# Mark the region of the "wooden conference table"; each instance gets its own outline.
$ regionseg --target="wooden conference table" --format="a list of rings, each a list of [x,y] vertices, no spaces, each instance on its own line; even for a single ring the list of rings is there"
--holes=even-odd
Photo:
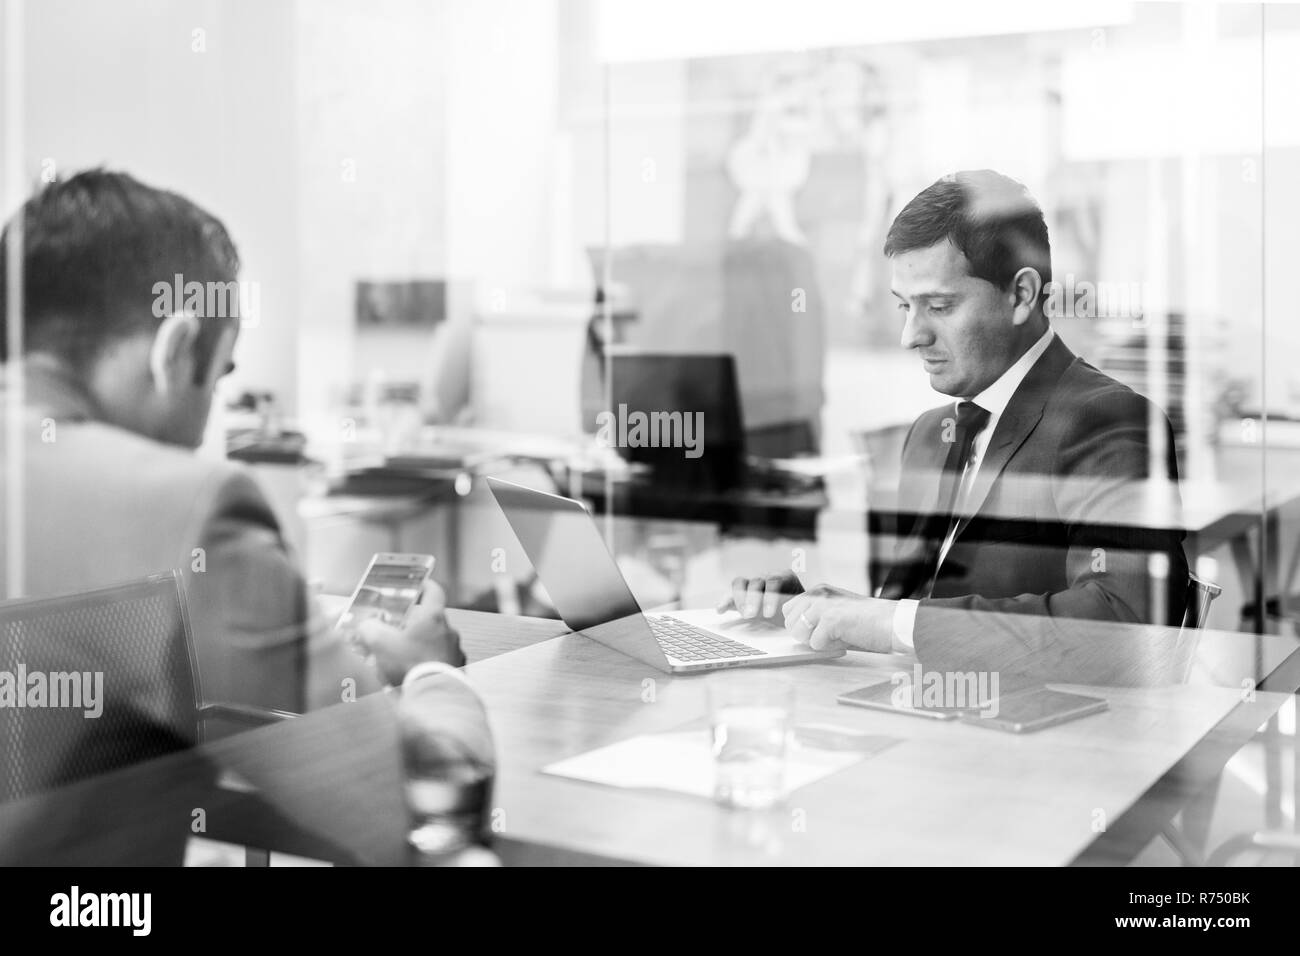
[[[508,861],[541,863],[597,860],[676,865],[961,865],[1058,865],[1076,862],[1117,862],[1136,854],[1190,795],[1284,703],[1300,681],[1300,660],[1294,639],[1276,638],[1272,647],[1280,691],[1259,691],[1246,703],[1240,687],[1188,685],[1096,690],[1110,701],[1109,712],[1035,734],[1016,736],[967,725],[844,707],[834,697],[847,690],[888,678],[901,667],[898,657],[853,653],[834,661],[797,666],[782,672],[796,687],[796,723],[825,724],[899,739],[896,745],[793,793],[784,809],[762,813],[735,813],[688,795],[616,789],[539,773],[549,763],[632,736],[675,729],[706,713],[706,684],[729,674],[670,677],[576,635],[566,635],[472,665],[468,671],[491,713],[501,759],[494,802],[506,823],[498,849]],[[1130,846],[1111,840],[1089,856],[1103,828],[1119,830]],[[1115,826],[1145,794],[1164,805],[1143,807],[1121,827]],[[1202,641],[1250,641],[1248,636],[1205,634]],[[1178,767],[1176,786],[1157,786]],[[1216,753],[1190,758],[1206,742]]]
[[[879,864],[919,865],[1116,863],[1128,861],[1300,685],[1300,658],[1293,638],[1266,637],[1271,678],[1247,695],[1229,674],[1224,686],[1187,685],[1102,690],[1110,711],[1035,734],[1016,736],[978,727],[839,706],[834,696],[912,666],[895,656],[860,654],[781,670],[796,687],[796,720],[898,738],[891,747],[792,793],[785,807],[765,812],[735,812],[684,794],[610,788],[542,774],[542,766],[641,733],[673,730],[705,714],[706,685],[730,673],[670,677],[544,620],[450,610],[470,660],[466,673],[487,704],[499,756],[493,804],[498,853],[507,864],[826,865]],[[131,846],[156,838],[157,819],[118,794],[180,787],[199,759],[258,786],[260,810],[227,798],[229,784],[204,802],[208,837],[347,863],[402,863],[405,825],[393,698],[374,695],[0,808],[0,841],[39,817],[58,819],[61,802],[109,808],[90,836],[45,827],[47,859],[83,856],[94,841]],[[1246,635],[1205,632],[1201,642],[1250,640]]]

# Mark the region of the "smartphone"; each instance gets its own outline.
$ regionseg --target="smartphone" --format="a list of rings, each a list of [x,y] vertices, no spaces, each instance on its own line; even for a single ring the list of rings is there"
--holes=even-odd
[[[916,703],[910,684],[884,681],[842,694],[836,698],[838,703],[853,706],[858,706],[939,720],[953,720],[962,715],[967,708],[923,706]]]
[[[377,619],[395,626],[401,626],[420,595],[424,583],[432,573],[435,563],[434,556],[426,554],[378,553],[373,556],[367,569],[337,623],[337,627],[351,629],[366,620]]]
[[[960,717],[964,722],[1014,733],[1028,733],[1106,710],[1109,702],[1105,699],[1040,688],[1018,692],[998,698],[995,715],[975,711],[964,714]]]

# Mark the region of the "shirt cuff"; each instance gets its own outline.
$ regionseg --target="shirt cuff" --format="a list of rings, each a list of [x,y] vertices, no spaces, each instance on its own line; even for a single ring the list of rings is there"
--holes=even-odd
[[[424,677],[431,674],[448,674],[454,677],[467,686],[471,686],[461,670],[447,663],[434,661],[425,661],[413,665],[404,676],[401,687],[405,689]]]
[[[909,652],[914,649],[913,638],[915,619],[919,605],[918,600],[908,599],[902,599],[897,602],[893,618],[893,636],[896,646],[900,646]]]

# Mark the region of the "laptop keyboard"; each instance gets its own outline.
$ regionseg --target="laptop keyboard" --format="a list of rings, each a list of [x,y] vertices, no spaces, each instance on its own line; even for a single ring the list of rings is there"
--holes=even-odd
[[[761,652],[750,646],[724,638],[682,622],[673,617],[648,617],[652,631],[666,654],[676,659],[688,661],[763,656]]]

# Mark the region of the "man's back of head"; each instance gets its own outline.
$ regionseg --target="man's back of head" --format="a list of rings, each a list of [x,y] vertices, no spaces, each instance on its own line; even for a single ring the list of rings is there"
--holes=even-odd
[[[238,330],[238,304],[224,314],[198,314],[158,292],[195,283],[204,288],[233,286],[239,267],[238,254],[222,222],[180,195],[145,185],[125,173],[91,170],[49,185],[29,199],[0,234],[0,263],[9,263],[12,246],[20,243],[22,336],[24,356],[58,370],[67,386],[78,390],[92,417],[166,443],[195,447],[201,441],[215,383],[231,367],[230,356]],[[9,289],[16,277],[0,267],[0,349],[7,345],[10,329]]]

